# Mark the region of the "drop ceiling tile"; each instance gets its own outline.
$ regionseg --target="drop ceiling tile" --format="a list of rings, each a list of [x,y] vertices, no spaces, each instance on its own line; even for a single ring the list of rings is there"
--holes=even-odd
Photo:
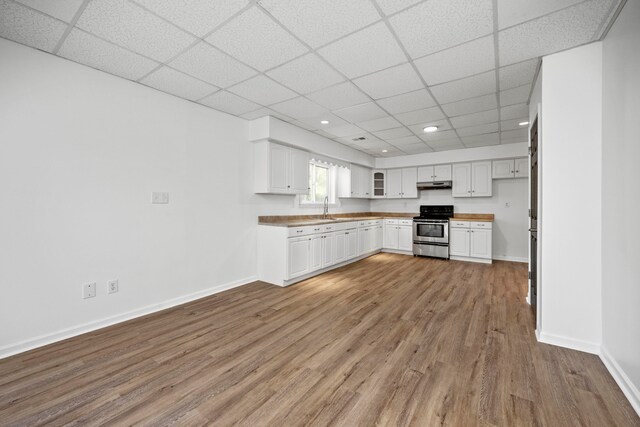
[[[140,81],[142,83],[168,93],[190,100],[196,100],[214,92],[218,88],[214,86],[196,79],[185,74],[165,66],[155,71]]]
[[[501,107],[500,114],[501,120],[515,119],[521,117],[527,117],[529,113],[527,104],[517,104],[512,106]]]
[[[246,79],[258,73],[225,53],[223,53],[204,42],[200,42],[170,62],[170,66],[176,69],[220,87],[227,87]]]
[[[500,66],[506,65],[541,56],[583,44],[592,41],[603,21],[607,18],[609,10],[614,0],[590,0],[560,11],[507,29],[499,32]]]
[[[319,53],[341,72],[351,78],[357,77],[397,65],[406,61],[405,55],[384,23],[380,22],[346,37],[318,50]]]
[[[455,132],[447,122],[443,120],[439,121],[427,122],[408,126],[408,128],[424,141],[451,138],[456,137]],[[438,126],[438,131],[429,133],[424,132],[423,129],[427,126]]]
[[[498,10],[498,28],[502,29],[554,12],[569,6],[579,3],[584,0],[538,0],[534,1],[528,0],[498,0],[497,4]]]
[[[396,119],[402,123],[406,125],[412,125],[427,122],[431,122],[437,120],[442,119],[446,116],[442,112],[439,107],[430,107],[432,108],[423,109],[410,112],[403,113],[395,115]]]
[[[394,128],[402,125],[396,120],[392,117],[388,116],[368,121],[356,123],[359,127],[370,132],[382,131],[382,130]]]
[[[290,122],[292,124],[303,129],[308,130],[314,132],[318,128],[315,126],[311,126],[305,123],[295,120],[294,120]]]
[[[241,114],[241,117],[248,120],[252,120],[263,117],[267,116],[271,116],[287,122],[293,121],[293,119],[289,117],[274,111],[268,108],[259,108],[259,109],[251,111],[247,113]],[[241,100],[242,98],[237,97]]]
[[[497,108],[498,106],[496,93],[490,94],[463,100],[447,104],[443,104],[442,108],[446,114],[450,117],[458,116]]]
[[[384,140],[389,139],[393,139],[405,137],[414,135],[405,127],[399,127],[395,128],[378,131],[372,132],[375,136]]]
[[[391,157],[402,156],[406,154],[408,154],[403,151],[399,150],[392,147],[393,148],[388,148],[386,152],[382,151],[380,153],[380,157]]]
[[[166,61],[183,50],[195,41],[194,37],[130,2],[123,0],[92,0],[87,6],[77,22],[77,27],[143,55],[161,62]]]
[[[66,24],[50,17],[34,11],[28,8],[7,0],[0,0],[0,37],[15,41],[32,47],[50,52],[53,50],[67,28]]]
[[[314,129],[320,129],[325,131],[332,128],[349,124],[349,123],[327,111],[323,109],[322,113],[314,115],[307,117],[300,118],[299,121],[305,124],[305,125]],[[324,124],[320,123],[324,120],[328,121],[330,123]]]
[[[495,70],[485,73],[438,85],[431,87],[431,90],[436,99],[442,104],[449,103],[465,99],[496,92],[496,81]]]
[[[275,80],[292,89],[300,93],[305,94],[319,90],[343,81],[344,79],[341,75],[323,61],[314,53],[310,53],[269,71],[267,74]]]
[[[270,106],[274,110],[299,120],[303,118],[308,118],[321,116],[323,114],[328,112],[325,108],[303,97],[298,97]]]
[[[364,94],[354,85],[350,82],[345,82],[307,95],[308,98],[331,110],[335,110],[344,108],[370,101],[370,98]]]
[[[434,150],[439,152],[441,151],[445,151],[463,149],[467,148],[457,139],[453,140],[443,141],[440,142],[448,142],[441,144],[436,142],[428,143]]]
[[[332,127],[325,129],[326,132],[335,136],[335,137],[342,138],[363,133],[363,130],[356,126],[351,124],[344,125]]]
[[[361,147],[365,147],[369,146],[374,143],[380,143],[383,141],[364,131],[360,131],[359,133],[354,134],[344,137],[339,137],[338,140],[351,144],[357,145]],[[359,139],[364,137],[364,140]]]
[[[228,89],[231,92],[262,105],[269,105],[296,97],[296,93],[274,81],[262,75],[259,75],[233,86]]]
[[[416,60],[415,64],[429,86],[465,77],[484,72],[494,69],[495,65],[494,46],[494,41],[493,34],[489,36],[480,38],[434,54],[426,56]]]
[[[264,13],[256,7],[252,7],[216,31],[205,40],[243,62],[262,71],[277,66],[304,53],[309,50]]]
[[[494,133],[473,136],[463,137],[461,138],[465,146],[469,147],[488,146],[492,145],[496,145],[500,143],[500,136],[498,132]]]
[[[377,100],[378,104],[392,114],[402,113],[435,106],[436,103],[427,90],[423,89],[387,98]]]
[[[377,2],[384,14],[388,16],[415,4],[423,0],[377,0]]]
[[[123,77],[132,80],[138,80],[153,70],[160,64],[152,60],[146,58],[77,29],[74,28],[67,37],[58,53],[62,57],[102,70],[108,73]]]
[[[246,0],[218,0],[214,1],[208,0],[183,0],[179,1],[171,0],[134,0],[139,4],[171,22],[183,29],[201,37],[207,34],[250,3]]]
[[[374,102],[369,102],[367,103],[361,104],[354,106],[333,111],[334,114],[352,123],[362,122],[387,116],[387,113],[382,110]]]
[[[272,15],[286,27],[309,45],[316,48],[355,31],[380,19],[380,15],[369,0],[324,0],[320,1],[314,0],[262,0],[258,2]]]
[[[240,115],[252,111],[256,111],[260,106],[250,101],[244,99],[226,91],[219,91],[199,101],[199,103],[224,112],[235,115]],[[251,118],[245,117],[243,118],[251,119],[264,116],[269,114],[261,114]]]
[[[538,66],[538,58],[499,68],[499,81],[500,89],[503,90],[512,88],[527,84],[533,84],[533,80]]]
[[[528,129],[528,125],[522,126],[518,124],[529,120],[525,117],[522,117],[518,119],[504,120],[500,122],[500,126],[502,131],[513,130],[522,128],[527,129]]]
[[[420,129],[416,129],[416,133],[419,135],[420,139],[430,144],[434,141],[441,141],[446,140],[459,139],[454,130],[448,129],[442,129],[436,132],[432,133],[425,133]]]
[[[328,139],[330,139],[334,138],[334,136],[321,129],[320,129],[313,131],[313,132]]]
[[[407,154],[411,155],[425,153],[434,151],[433,149],[424,143],[420,142],[422,143],[416,144],[414,144],[401,147],[401,150]]]
[[[352,80],[361,89],[370,96],[375,99],[385,98],[413,91],[424,88],[424,85],[410,64],[407,63]]]
[[[521,86],[501,91],[500,94],[500,106],[506,106],[526,102],[528,101],[529,95],[531,91],[531,84]]]
[[[488,133],[493,133],[499,131],[499,123],[490,123],[488,124],[484,124],[466,127],[456,128],[458,135],[462,137],[465,136],[470,136],[483,134]]]
[[[493,33],[493,19],[492,0],[430,0],[417,5],[390,18],[389,21],[412,58],[417,58]]]
[[[417,143],[424,144],[417,136],[413,135],[404,137],[400,138],[388,139],[386,141],[390,144],[399,147],[416,144]]]
[[[494,109],[476,113],[454,117],[450,119],[453,126],[457,128],[460,127],[473,126],[477,125],[490,123],[499,121],[498,109]]]
[[[521,142],[527,142],[528,140],[528,130],[525,128],[521,129],[505,131],[501,132],[501,137],[502,139],[513,140],[518,140]]]
[[[58,0],[54,1],[48,0],[16,0],[16,1],[58,19],[70,23],[84,0]]]

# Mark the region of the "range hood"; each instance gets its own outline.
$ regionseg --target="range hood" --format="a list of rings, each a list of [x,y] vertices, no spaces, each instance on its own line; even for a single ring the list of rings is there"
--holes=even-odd
[[[434,182],[418,182],[417,185],[417,189],[419,190],[436,189],[447,189],[452,188],[452,181],[436,181]]]

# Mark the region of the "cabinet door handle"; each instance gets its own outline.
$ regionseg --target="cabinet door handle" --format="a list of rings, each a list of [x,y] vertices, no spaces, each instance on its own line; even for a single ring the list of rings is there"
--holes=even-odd
[[[290,185],[288,185],[287,188],[290,188]]]

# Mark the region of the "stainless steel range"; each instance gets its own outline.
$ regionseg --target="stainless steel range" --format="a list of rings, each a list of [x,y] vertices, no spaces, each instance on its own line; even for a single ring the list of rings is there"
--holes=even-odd
[[[420,216],[413,218],[413,254],[415,255],[449,259],[449,220],[454,214],[454,205],[422,205],[420,208]]]

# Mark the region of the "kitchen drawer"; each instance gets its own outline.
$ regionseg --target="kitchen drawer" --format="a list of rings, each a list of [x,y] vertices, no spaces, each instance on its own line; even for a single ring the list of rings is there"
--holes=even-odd
[[[486,221],[481,221],[483,222],[477,221],[479,222],[471,222],[471,228],[490,229],[492,228],[492,222]]]
[[[382,224],[382,220],[368,220],[364,221],[360,221],[358,225],[360,226],[358,227],[366,227],[370,226],[381,225]]]
[[[413,220],[411,219],[401,219],[398,221],[399,225],[411,225],[413,224]]]
[[[358,222],[344,222],[346,223],[342,223],[342,230],[354,229],[358,227]]]
[[[288,230],[288,237],[292,237],[309,235],[323,232],[322,231],[322,226],[318,225],[313,226],[291,227]]]
[[[384,222],[387,225],[398,225],[398,220],[396,219],[385,219]]]
[[[331,232],[341,230],[343,229],[343,224],[341,223],[331,223],[333,224],[329,224],[323,225],[321,226],[322,230],[322,232]]]
[[[471,224],[469,221],[450,221],[450,227],[453,228],[470,228]]]

